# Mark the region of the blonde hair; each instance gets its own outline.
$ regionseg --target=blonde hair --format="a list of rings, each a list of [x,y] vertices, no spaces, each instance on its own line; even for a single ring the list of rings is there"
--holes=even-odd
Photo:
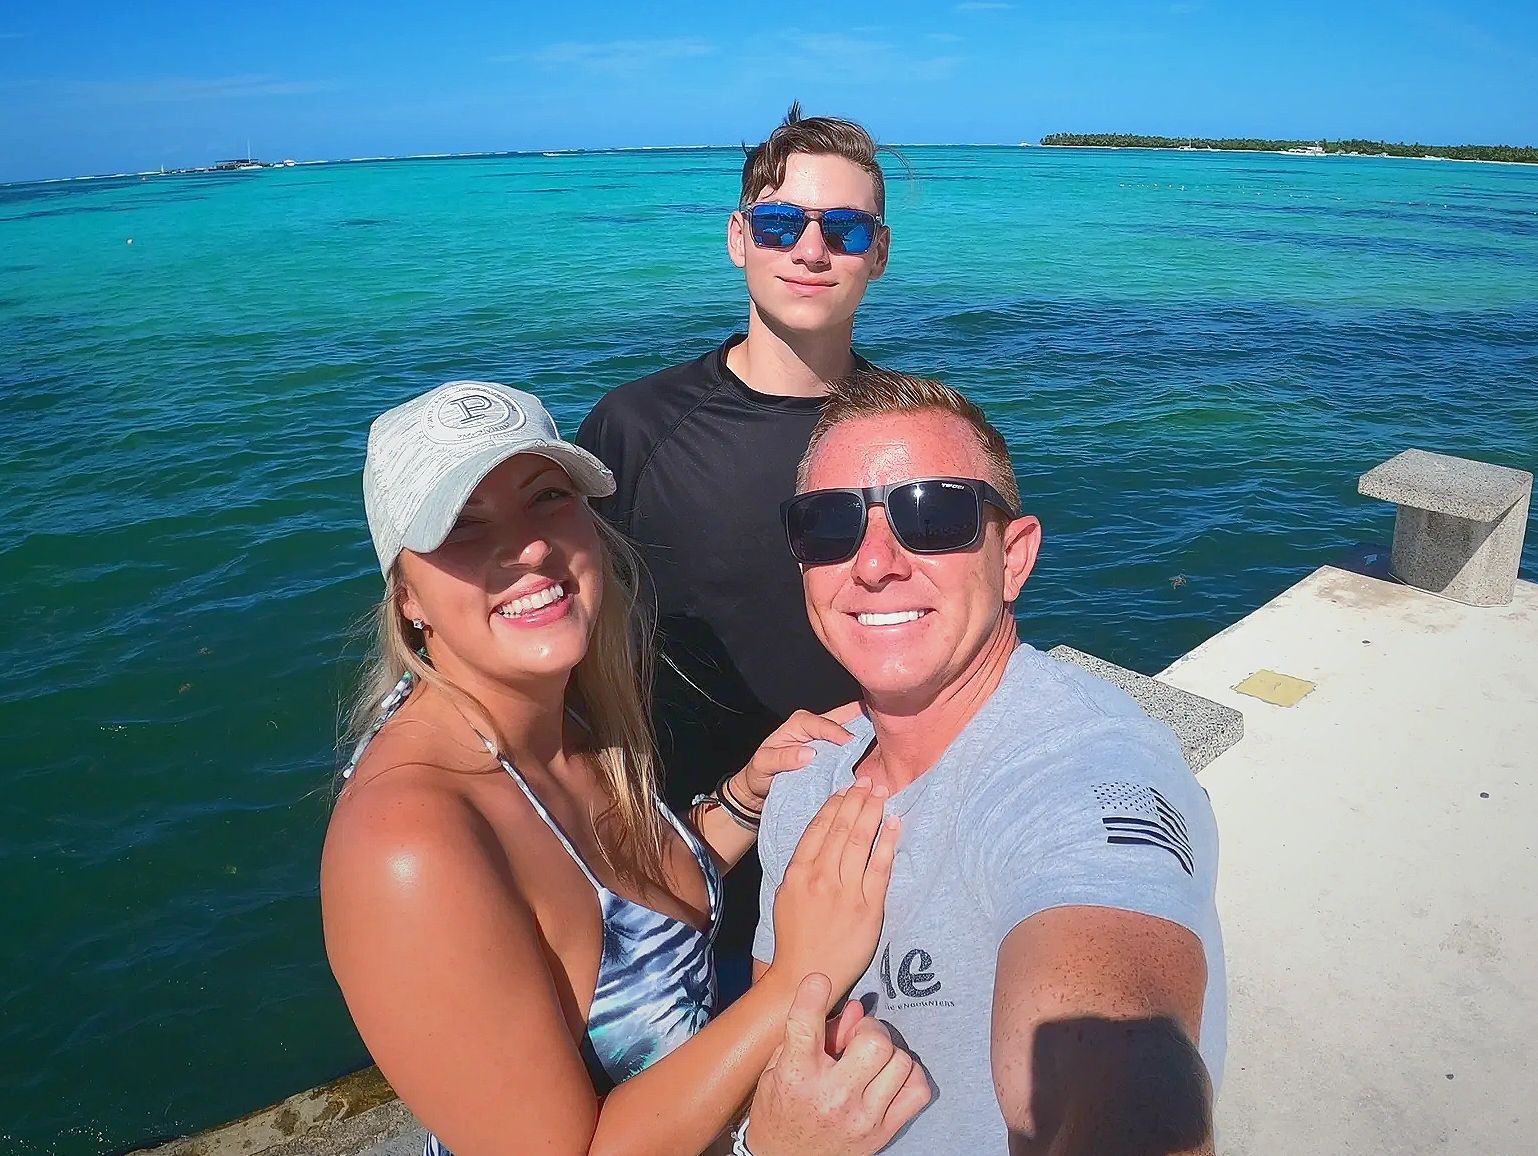
[[[592,514],[600,538],[603,592],[587,651],[570,676],[566,694],[567,706],[580,716],[590,742],[585,751],[597,765],[609,806],[597,819],[600,849],[607,864],[625,881],[665,885],[662,867],[667,827],[659,807],[660,775],[649,710],[652,658],[649,616],[638,612],[641,563],[631,544],[602,518]],[[387,576],[385,593],[372,615],[372,645],[347,717],[346,733],[353,743],[367,734],[377,719],[381,703],[405,672],[448,696],[500,754],[508,745],[481,702],[434,668],[413,643],[417,633],[400,610],[404,588],[398,561]]]
[[[811,461],[822,439],[837,425],[859,418],[933,411],[950,414],[970,426],[988,463],[988,480],[1010,504],[1015,513],[1021,509],[1020,493],[1006,441],[978,406],[954,388],[938,381],[874,368],[832,385],[797,469],[797,490],[805,490]]]

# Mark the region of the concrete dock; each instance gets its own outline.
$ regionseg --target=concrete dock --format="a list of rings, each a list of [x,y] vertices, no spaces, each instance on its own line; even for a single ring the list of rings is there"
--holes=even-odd
[[[1538,585],[1518,581],[1508,605],[1473,607],[1406,586],[1388,576],[1326,566],[1170,666],[1153,680],[1242,714],[1242,736],[1199,772],[1217,810],[1222,842],[1219,896],[1230,979],[1230,1050],[1218,1111],[1219,1151],[1230,1156],[1280,1156],[1296,1152],[1520,1154],[1538,1151],[1538,753]],[[162,1156],[409,1155],[420,1150],[422,1132],[398,1102],[375,1103],[341,1115],[311,1103],[324,1089],[295,1098],[301,1110],[325,1119],[277,1137],[269,1113],[161,1148]]]
[[[1538,731],[1538,585],[1520,581],[1508,606],[1472,607],[1380,578],[1325,567],[1172,665],[1158,679],[1243,712],[1246,735],[1199,775],[1216,808],[1222,842],[1219,896],[1230,981],[1230,1051],[1218,1111],[1220,1151],[1232,1156],[1309,1152],[1514,1154],[1538,1152]],[[1233,689],[1262,670],[1313,684],[1294,706],[1279,706]]]

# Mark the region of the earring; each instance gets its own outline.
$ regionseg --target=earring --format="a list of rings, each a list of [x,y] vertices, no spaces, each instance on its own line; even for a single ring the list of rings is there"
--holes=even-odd
[[[413,618],[411,621],[411,625],[418,631],[422,631],[424,628],[424,623],[422,619],[418,618]]]

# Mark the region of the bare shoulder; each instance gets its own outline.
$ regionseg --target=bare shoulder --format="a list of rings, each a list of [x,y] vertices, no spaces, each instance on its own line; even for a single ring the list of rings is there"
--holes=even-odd
[[[336,803],[327,832],[322,862],[322,900],[342,886],[351,897],[393,895],[401,901],[418,892],[435,890],[470,875],[485,875],[499,862],[496,834],[470,789],[485,766],[485,756],[445,744],[424,726],[404,719],[385,728],[364,755]]]
[[[320,864],[322,912],[327,957],[357,1028],[375,1061],[422,1121],[464,1152],[533,1148],[577,1152],[576,1142],[561,1138],[579,1134],[585,1151],[594,1113],[592,1090],[574,1042],[560,986],[530,896],[510,865],[510,848],[517,842],[518,820],[497,804],[517,789],[488,770],[486,757],[466,762],[427,725],[381,730],[336,803]],[[529,1114],[508,1088],[520,1088],[552,1107],[546,1114]],[[509,1049],[509,1038],[526,1045]]]

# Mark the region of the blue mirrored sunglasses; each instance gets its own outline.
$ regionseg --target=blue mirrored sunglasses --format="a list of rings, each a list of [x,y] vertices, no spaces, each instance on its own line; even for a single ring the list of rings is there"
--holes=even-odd
[[[882,221],[877,216],[867,211],[851,208],[808,209],[789,203],[763,202],[744,209],[753,243],[758,247],[782,250],[791,249],[799,242],[810,220],[817,220],[825,243],[833,252],[850,255],[864,255],[872,248]]]

